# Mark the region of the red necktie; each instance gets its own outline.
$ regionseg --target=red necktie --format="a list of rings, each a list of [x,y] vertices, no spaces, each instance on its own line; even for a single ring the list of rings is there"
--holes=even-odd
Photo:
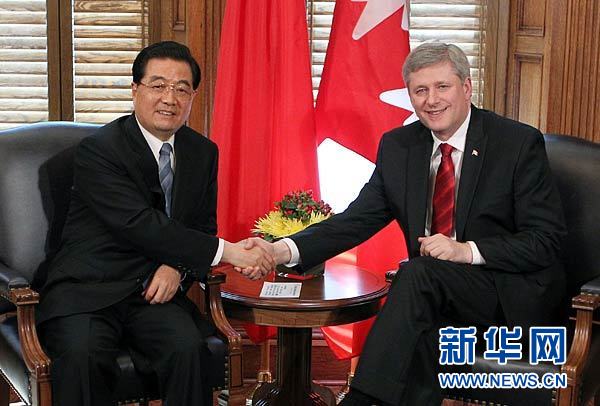
[[[454,166],[451,155],[454,148],[450,144],[442,143],[439,147],[442,154],[441,161],[436,176],[434,193],[432,201],[432,206],[433,210],[431,228],[431,235],[440,233],[450,237],[453,229],[454,213],[455,175]]]

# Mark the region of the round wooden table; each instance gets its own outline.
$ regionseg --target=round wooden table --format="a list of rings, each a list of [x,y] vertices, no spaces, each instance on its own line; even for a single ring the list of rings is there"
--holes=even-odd
[[[312,328],[317,327],[345,324],[366,319],[377,314],[381,306],[381,299],[386,295],[388,288],[384,276],[375,275],[354,266],[336,263],[327,263],[324,276],[302,281],[272,276],[266,280],[278,282],[303,282],[300,297],[296,299],[265,299],[259,297],[264,281],[250,281],[233,270],[227,271],[226,283],[221,286],[223,303],[228,317],[265,326],[274,326],[278,327],[277,381],[261,385],[254,394],[253,405],[287,405],[292,406],[315,405],[335,405],[334,394],[327,388],[312,383],[310,370],[311,360]]]

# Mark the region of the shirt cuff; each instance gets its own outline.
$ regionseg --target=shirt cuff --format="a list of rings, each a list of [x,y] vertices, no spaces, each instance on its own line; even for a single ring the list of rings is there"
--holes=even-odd
[[[223,255],[224,247],[224,240],[220,238],[219,237],[219,241],[217,250],[213,260],[211,264],[211,266],[216,266],[221,260]]]
[[[472,241],[467,241],[471,249],[472,255],[472,260],[471,264],[474,265],[485,265],[486,263],[485,259],[482,256],[476,244]]]
[[[299,264],[300,262],[300,255],[297,246],[293,240],[289,238],[283,238],[281,241],[287,245],[290,250],[291,254],[291,257],[289,262],[285,264],[283,264],[287,267],[293,267]]]

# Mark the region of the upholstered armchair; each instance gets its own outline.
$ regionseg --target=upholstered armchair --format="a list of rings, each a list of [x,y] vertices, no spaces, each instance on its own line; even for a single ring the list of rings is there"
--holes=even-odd
[[[30,125],[0,132],[0,375],[0,406],[8,406],[10,387],[26,405],[50,406],[52,401],[50,361],[36,335],[35,307],[40,295],[34,290],[36,275],[43,275],[49,258],[57,248],[67,212],[72,182],[72,160],[75,147],[81,139],[95,130],[97,126],[84,124],[60,122],[48,122]],[[212,271],[204,285],[206,302],[203,307],[207,316],[215,324],[217,333],[207,339],[212,355],[212,365],[208,365],[213,388],[231,390],[241,388],[242,380],[241,339],[226,319],[221,302],[220,285],[226,279],[223,275]],[[127,348],[123,348],[118,360],[122,371],[116,394],[118,404],[137,402],[144,405],[149,400],[158,398],[156,377],[137,371],[133,364]],[[222,400],[226,403],[228,399],[226,390]]]
[[[559,135],[546,135],[546,148],[551,168],[561,196],[568,232],[564,249],[569,298],[564,307],[564,317],[569,336],[570,348],[566,362],[563,366],[544,363],[532,366],[526,361],[510,361],[505,365],[500,365],[494,360],[484,360],[481,351],[477,351],[475,364],[457,367],[453,372],[493,373],[502,372],[534,372],[538,374],[564,372],[567,376],[567,387],[559,390],[539,389],[447,389],[446,398],[490,405],[559,405],[581,405],[594,399],[600,386],[600,299],[600,234],[597,230],[600,224],[600,146],[577,138]],[[394,278],[395,271],[391,271],[386,275],[390,281]]]

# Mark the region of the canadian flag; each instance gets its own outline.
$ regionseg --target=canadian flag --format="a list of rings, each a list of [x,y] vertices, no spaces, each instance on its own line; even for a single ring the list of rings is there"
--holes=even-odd
[[[317,137],[321,144],[318,150],[321,188],[321,197],[332,206],[335,212],[342,212],[356,196],[373,171],[378,144],[382,133],[416,120],[402,77],[402,66],[409,51],[408,14],[405,0],[338,0],[335,6],[332,29],[316,105],[315,117]],[[358,266],[381,275],[391,269],[397,269],[398,262],[407,257],[404,239],[398,225],[394,222],[355,250],[355,261]],[[373,319],[358,323],[322,329],[330,347],[338,358],[349,358],[359,355]],[[342,255],[338,260],[348,260],[349,255]]]

